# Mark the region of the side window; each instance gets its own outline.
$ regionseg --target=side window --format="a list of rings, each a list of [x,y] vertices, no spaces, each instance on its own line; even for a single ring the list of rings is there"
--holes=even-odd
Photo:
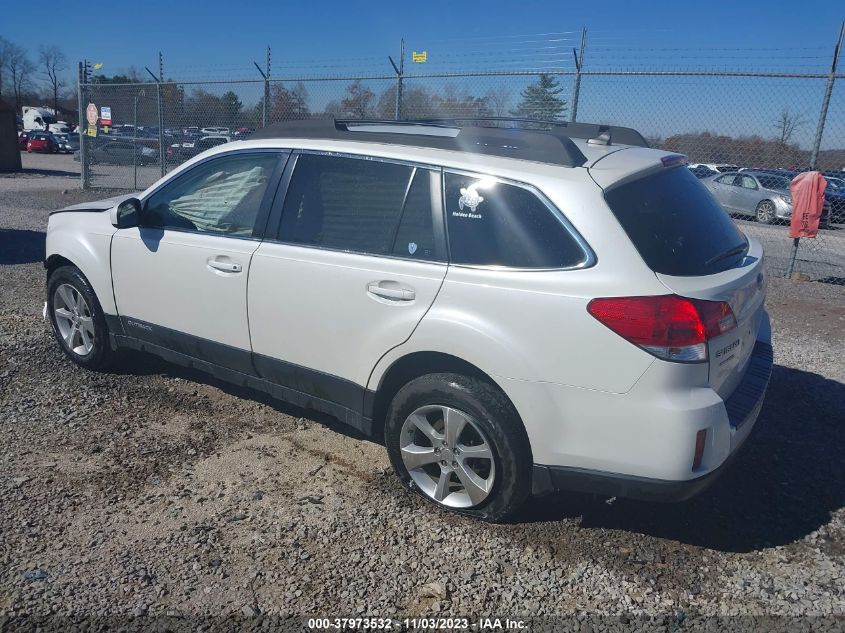
[[[417,259],[435,259],[428,176],[426,170],[419,170],[409,190],[409,185],[414,169],[408,166],[372,160],[309,154],[302,154],[298,158],[283,208],[279,239],[287,242],[369,254],[402,256]]]
[[[242,154],[222,157],[198,165],[163,187],[148,199],[143,214],[143,226],[167,229],[180,229],[247,237],[251,236],[262,199],[273,171],[279,159],[276,153],[257,153],[252,155]]]
[[[751,176],[743,175],[741,178],[741,187],[748,189],[757,189],[757,185],[755,181]]]
[[[716,182],[726,185],[733,185],[736,177],[733,173],[728,175],[722,176],[716,179]]]
[[[574,266],[584,262],[584,252],[575,239],[547,205],[528,189],[482,177],[445,173],[445,209],[447,220],[451,261],[458,264],[489,265],[524,268],[561,268]]]

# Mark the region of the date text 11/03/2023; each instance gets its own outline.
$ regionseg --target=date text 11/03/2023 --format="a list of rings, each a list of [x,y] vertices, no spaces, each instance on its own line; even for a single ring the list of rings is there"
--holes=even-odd
[[[309,618],[306,623],[308,629],[317,630],[379,630],[412,631],[461,630],[486,631],[509,630],[526,630],[528,626],[527,622],[517,619],[490,617],[471,618],[427,617],[394,619],[395,618],[359,617],[357,618]]]

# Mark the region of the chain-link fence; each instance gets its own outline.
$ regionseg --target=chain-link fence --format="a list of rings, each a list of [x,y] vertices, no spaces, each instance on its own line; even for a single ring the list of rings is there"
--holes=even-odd
[[[585,121],[638,128],[652,146],[688,155],[691,167],[748,234],[764,241],[771,274],[799,273],[815,280],[845,284],[845,75],[836,74],[836,56],[813,54],[829,66],[812,72],[796,66],[794,50],[780,70],[713,70],[702,67],[709,59],[699,59],[693,70],[642,68],[651,58],[622,70],[607,67],[620,50],[597,43],[592,68],[585,63],[592,52],[583,33],[571,36],[571,57],[544,58],[543,46],[529,42],[509,51],[517,61],[493,60],[505,70],[479,66],[472,51],[446,56],[439,66],[413,65],[414,72],[407,71],[404,49],[389,73],[334,75],[313,65],[311,75],[291,72],[288,78],[271,77],[269,60],[256,79],[175,81],[160,75],[146,82],[89,78],[80,64],[80,110],[84,132],[94,127],[97,136],[82,135],[82,187],[142,190],[182,162],[215,145],[247,137],[253,130],[278,121],[323,117],[362,119],[412,119],[446,117],[517,117]],[[818,237],[795,243],[788,238],[789,182],[796,173],[813,167],[827,173],[826,209]],[[88,104],[111,109],[111,121],[98,120],[91,126],[83,119]],[[733,51],[735,59],[761,59],[765,52]],[[671,51],[663,56],[665,60],[684,56]],[[470,70],[454,70],[462,63]]]

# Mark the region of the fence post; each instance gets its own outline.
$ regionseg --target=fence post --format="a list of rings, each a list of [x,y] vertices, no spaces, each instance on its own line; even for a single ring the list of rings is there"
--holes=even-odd
[[[262,127],[266,127],[269,109],[269,87],[271,68],[271,51],[268,45],[266,53],[266,72],[255,62],[253,62],[256,68],[261,75],[264,81],[264,96],[262,106]]]
[[[84,87],[86,84],[85,67],[83,62],[78,62],[78,106],[80,149],[80,167],[81,171],[80,186],[82,190],[87,190],[90,185],[90,178],[87,159],[88,151],[87,145],[85,124],[86,120]]]
[[[819,115],[819,118],[809,162],[809,170],[815,170],[821,143],[831,96],[834,85],[839,55],[843,38],[843,34],[845,34],[845,20],[841,25],[839,35],[834,50],[831,66]],[[800,238],[794,238],[790,259],[786,273],[787,279],[792,277],[799,247]]]
[[[162,178],[166,173],[166,161],[165,138],[164,129],[165,121],[164,112],[163,89],[164,74],[163,71],[163,55],[159,51],[159,77],[158,90],[159,146],[159,155]]]
[[[586,28],[582,28],[580,42],[580,49],[578,53],[573,46],[573,53],[576,70],[574,77],[572,96],[572,105],[570,121],[575,122],[577,119],[577,114],[580,90],[581,78],[581,72],[586,43]]]
[[[400,50],[399,63],[398,67],[390,55],[388,58],[396,73],[397,77],[397,84],[395,104],[395,120],[399,121],[402,117],[402,97],[403,85],[404,63],[404,48],[405,50],[404,37],[400,41]]]
[[[164,176],[166,172],[165,168],[164,159],[165,153],[163,139],[163,122],[164,124],[163,111],[162,83],[158,77],[147,67],[144,68],[156,83],[157,91],[159,130],[159,140],[160,142],[159,155],[161,166],[161,176]],[[163,73],[161,62],[161,52],[160,55],[160,77]]]
[[[266,75],[264,85],[264,97],[263,120],[263,125],[266,126],[269,112],[270,87],[271,69],[271,50],[268,44],[266,52]]]
[[[832,91],[834,85],[839,55],[845,29],[845,21],[843,21],[840,30],[836,45],[834,49],[830,72],[828,78],[819,117],[813,147],[810,158],[810,169],[815,170],[819,151],[822,138]]]

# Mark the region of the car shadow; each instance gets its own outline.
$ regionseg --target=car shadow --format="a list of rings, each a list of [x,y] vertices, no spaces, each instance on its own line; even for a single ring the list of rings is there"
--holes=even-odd
[[[75,178],[80,178],[80,171],[72,171],[51,169],[31,168],[24,168],[21,171],[15,172],[16,177],[22,175],[29,176],[58,177]]]
[[[45,246],[46,234],[42,231],[38,231],[0,228],[0,265],[12,265],[43,262],[45,258]]]
[[[541,523],[581,517],[581,529],[615,529],[728,552],[749,552],[800,540],[829,522],[831,514],[845,505],[845,426],[842,421],[841,404],[845,399],[845,385],[817,374],[775,365],[764,405],[755,428],[738,455],[711,487],[689,501],[673,504],[651,503],[625,499],[608,500],[590,495],[564,492],[530,500],[511,523]],[[383,443],[381,437],[370,438],[332,416],[285,403],[255,389],[233,385],[202,371],[169,364],[155,356],[139,352],[126,352],[131,358],[115,369],[115,373],[130,375],[164,375],[213,386],[232,396],[260,402],[281,413],[297,418],[303,417],[353,439]],[[842,548],[831,541],[830,547]]]
[[[198,369],[184,367],[170,363],[152,354],[131,350],[124,350],[125,362],[121,362],[111,369],[111,373],[122,375],[163,375],[215,387],[234,397],[258,402],[272,408],[277,412],[296,418],[306,418],[353,439],[383,444],[381,437],[371,437],[342,422],[334,416],[318,411],[297,406],[275,398],[265,392],[249,387],[236,385],[217,378],[211,374]]]
[[[531,501],[517,521],[529,522],[552,521],[581,515],[583,528],[624,530],[728,552],[748,552],[801,540],[830,521],[831,514],[845,506],[845,429],[842,416],[842,404],[845,400],[845,385],[817,374],[775,365],[765,402],[755,428],[736,458],[712,486],[693,499],[678,504],[658,504],[617,498],[611,502],[588,495],[562,493]],[[830,547],[842,547],[831,542]]]

